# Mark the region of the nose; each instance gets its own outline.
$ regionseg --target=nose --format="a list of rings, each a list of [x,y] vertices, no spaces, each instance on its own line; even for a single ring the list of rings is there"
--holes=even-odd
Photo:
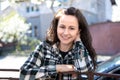
[[[69,30],[67,29],[65,29],[64,32],[65,35],[69,34]]]

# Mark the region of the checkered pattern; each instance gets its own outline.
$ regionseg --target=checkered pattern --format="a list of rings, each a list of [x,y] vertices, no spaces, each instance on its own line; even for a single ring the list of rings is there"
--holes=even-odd
[[[75,65],[76,69],[82,72],[89,71],[87,70],[92,70],[93,68],[92,60],[91,59],[87,50],[84,46],[82,42],[81,41],[77,41],[74,45],[72,49],[72,50],[69,51],[67,55],[66,55],[64,59],[62,57],[60,53],[59,54],[59,49],[57,47],[57,43],[52,46],[51,46],[47,43],[46,42],[42,42],[36,47],[35,51],[32,52],[27,60],[23,65],[20,70],[20,80],[35,80],[37,78],[56,78],[54,79],[57,80],[59,79],[56,79],[57,76],[56,67],[57,64],[71,64]],[[63,75],[63,80],[73,80],[70,74],[66,74],[68,75]]]

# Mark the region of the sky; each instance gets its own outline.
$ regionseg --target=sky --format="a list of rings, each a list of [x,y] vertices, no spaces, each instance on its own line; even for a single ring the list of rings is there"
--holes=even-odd
[[[116,0],[116,4],[118,4],[113,6],[113,10],[112,21],[120,21],[120,0]]]

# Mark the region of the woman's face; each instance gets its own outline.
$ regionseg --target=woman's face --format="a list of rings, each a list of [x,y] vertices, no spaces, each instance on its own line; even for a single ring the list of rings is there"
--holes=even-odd
[[[57,35],[60,41],[60,44],[66,45],[70,45],[73,44],[74,41],[79,33],[79,26],[78,21],[76,17],[71,15],[62,15],[59,20],[57,28]]]

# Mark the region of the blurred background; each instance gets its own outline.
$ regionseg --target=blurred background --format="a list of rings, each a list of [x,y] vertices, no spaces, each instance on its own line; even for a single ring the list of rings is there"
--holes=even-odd
[[[2,67],[8,66],[4,64],[6,63],[7,64],[12,62],[13,63],[19,68],[24,61],[25,61],[27,57],[34,49],[37,44],[45,39],[46,32],[56,11],[61,8],[66,8],[72,6],[79,8],[82,12],[86,19],[89,25],[89,27],[93,40],[93,46],[95,49],[98,55],[101,55],[108,56],[104,58],[99,56],[99,59],[103,59],[105,60],[116,54],[120,51],[120,34],[119,36],[120,30],[120,0],[0,0],[0,65],[5,65],[5,66]]]

